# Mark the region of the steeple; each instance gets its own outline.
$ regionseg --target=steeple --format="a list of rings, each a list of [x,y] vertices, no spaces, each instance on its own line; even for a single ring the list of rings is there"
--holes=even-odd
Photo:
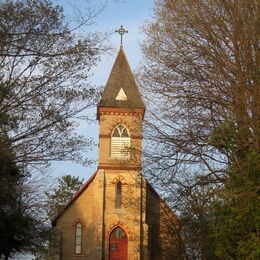
[[[119,30],[117,30],[121,37],[121,46],[116,58],[111,72],[97,108],[97,117],[99,121],[99,169],[112,171],[121,169],[125,171],[132,170],[141,170],[142,132],[142,124],[145,111],[145,106],[133,74],[128,63],[122,44],[122,37],[126,30],[121,26]]]
[[[99,117],[99,113],[100,107],[121,108],[135,109],[137,108],[145,110],[145,106],[143,101],[141,95],[126,57],[124,50],[121,46],[115,61],[113,67],[106,85],[102,94],[101,99],[98,105],[98,119]]]

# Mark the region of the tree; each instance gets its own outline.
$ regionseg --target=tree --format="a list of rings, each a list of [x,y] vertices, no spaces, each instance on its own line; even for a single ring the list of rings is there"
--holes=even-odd
[[[183,241],[185,245],[186,249],[186,254],[188,259],[217,259],[215,253],[216,243],[213,237],[211,230],[211,226],[214,220],[213,210],[211,206],[212,202],[212,195],[215,191],[206,187],[201,186],[197,186],[190,190],[185,190],[186,194],[182,194],[182,200],[183,202],[181,207],[179,207],[180,215],[179,217],[180,221],[183,225]]]
[[[80,151],[92,144],[91,140],[82,137],[74,132],[77,123],[75,119],[83,116],[78,114],[91,105],[97,100],[97,92],[88,82],[89,71],[97,61],[101,52],[105,50],[103,43],[104,35],[88,32],[83,35],[76,34],[76,28],[70,28],[65,19],[62,7],[53,5],[49,0],[19,0],[17,1],[3,1],[0,5],[0,14],[1,18],[0,29],[0,110],[0,133],[7,133],[15,151],[16,162],[26,165],[33,165],[46,164],[53,160],[82,160]],[[78,26],[82,26],[92,18],[94,14],[89,12]],[[0,145],[5,146],[2,140]]]
[[[147,140],[147,171],[156,183],[160,185],[164,193],[172,199],[172,204],[181,209],[184,203],[188,203],[185,196],[200,187],[216,190],[211,198],[211,202],[216,199],[218,203],[224,200],[223,204],[228,203],[227,190],[229,195],[234,194],[241,199],[245,196],[242,191],[249,181],[251,190],[256,197],[259,181],[256,177],[258,171],[257,167],[250,167],[256,163],[253,154],[259,154],[259,99],[260,95],[259,80],[259,1],[232,1],[178,0],[174,1],[158,0],[155,4],[153,21],[148,23],[144,28],[147,38],[142,47],[145,56],[140,81],[149,104],[145,135]],[[218,232],[216,241],[221,248],[214,253],[222,257],[220,251],[227,253],[224,258],[239,256],[239,246],[254,229],[255,242],[259,237],[259,228],[254,220],[249,222],[247,230],[232,235],[231,229],[222,230],[221,234],[227,236],[223,241],[229,241],[233,238],[232,253],[224,247]],[[250,175],[242,174],[237,165],[246,164],[251,170]],[[237,213],[241,210],[238,203],[232,203],[232,211]],[[217,207],[221,216],[217,216],[217,212],[213,210],[214,214],[210,219],[214,222],[214,217],[222,219],[221,209]],[[251,210],[256,209],[254,200],[248,201]],[[240,186],[237,186],[237,178],[241,178]],[[211,236],[215,231],[209,229],[203,233],[211,232]],[[239,216],[245,221],[246,213]],[[219,225],[217,229],[221,227],[221,222],[216,221]],[[252,251],[256,252],[256,245]]]
[[[39,165],[45,167],[53,160],[68,160],[85,161],[80,152],[91,145],[92,141],[75,133],[78,118],[88,119],[80,114],[84,109],[92,105],[97,98],[97,90],[88,83],[89,70],[98,62],[100,53],[106,50],[104,43],[105,35],[90,32],[80,35],[77,30],[86,26],[96,14],[90,9],[81,16],[78,24],[73,23],[74,27],[66,21],[62,7],[53,5],[49,0],[9,0],[0,2],[0,156],[1,184],[0,196],[1,202],[0,206],[1,216],[0,228],[1,238],[1,255],[5,255],[6,259],[11,255],[18,253],[35,252],[38,246],[42,246],[46,238],[46,220],[42,210],[43,203],[36,191],[32,179],[33,170],[38,169]]]
[[[255,151],[247,151],[247,154],[244,154],[245,157],[237,162],[232,163],[228,171],[228,177],[225,184],[225,188],[219,192],[219,198],[215,199],[212,204],[213,215],[214,217],[212,225],[212,237],[216,242],[216,254],[222,259],[230,258],[249,259],[258,259],[260,256],[260,243],[259,228],[260,214],[258,204],[259,199],[260,169],[259,165],[260,157],[258,152],[256,155]]]
[[[38,213],[43,213],[43,209],[40,205],[35,192],[32,200],[32,187],[28,183],[28,175],[23,168],[17,166],[13,160],[14,157],[13,152],[10,146],[0,147],[0,148],[0,180],[1,184],[0,197],[0,231],[1,235],[0,244],[0,257],[4,256],[4,259],[9,259],[9,257],[18,253],[30,252],[34,252],[44,247],[44,243],[48,236],[48,228],[44,216]],[[7,144],[9,140],[5,140]]]
[[[83,179],[81,180],[80,181],[79,177],[75,177],[70,175],[65,175],[58,179],[58,184],[56,188],[55,188],[50,192],[46,192],[47,200],[47,212],[48,216],[51,221],[56,217],[61,210],[66,204],[80,188],[83,184]]]

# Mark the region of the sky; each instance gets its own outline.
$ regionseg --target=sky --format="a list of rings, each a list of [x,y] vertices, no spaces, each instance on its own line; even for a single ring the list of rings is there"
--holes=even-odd
[[[95,4],[97,8],[105,4],[103,11],[97,16],[92,25],[88,28],[89,30],[105,32],[113,32],[122,25],[128,32],[123,39],[123,46],[131,68],[133,71],[137,68],[141,61],[142,57],[140,46],[145,37],[144,33],[142,32],[141,28],[147,20],[151,20],[152,16],[153,0],[96,0],[89,1],[87,0],[71,0],[68,2],[61,0],[56,0],[56,3],[64,6],[64,13],[69,16],[71,11],[70,7],[72,4],[84,12],[87,3],[90,2]],[[88,167],[78,164],[70,162],[57,162],[53,163],[50,169],[50,173],[55,177],[59,177],[66,174],[70,174],[82,178],[86,181],[95,171],[97,168],[98,150],[96,145],[91,151],[87,149],[86,153],[88,157],[96,161],[94,164]],[[120,46],[120,35],[113,33],[109,40],[113,47],[114,47],[112,52],[101,57],[101,60],[92,71],[93,75],[90,80],[94,85],[103,86],[105,85],[111,70],[118,51]],[[85,122],[81,122],[77,130],[78,132],[86,137],[92,137],[98,144],[98,121],[95,120],[96,114],[96,109],[84,111],[92,116],[94,123],[90,125]]]

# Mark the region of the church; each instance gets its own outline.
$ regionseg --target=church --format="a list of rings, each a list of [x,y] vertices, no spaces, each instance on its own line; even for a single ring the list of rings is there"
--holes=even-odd
[[[180,250],[178,234],[178,221],[175,215],[165,202],[142,175],[142,124],[145,113],[145,105],[126,57],[122,44],[122,33],[121,38],[121,46],[97,108],[97,119],[99,123],[99,154],[98,169],[65,206],[53,221],[55,235],[49,255],[50,259],[65,260],[135,260],[148,259],[152,260],[169,259],[180,259],[179,254]]]

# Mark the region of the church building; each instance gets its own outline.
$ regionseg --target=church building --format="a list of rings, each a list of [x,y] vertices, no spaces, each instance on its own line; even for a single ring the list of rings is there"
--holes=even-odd
[[[142,175],[142,124],[145,113],[145,105],[128,62],[122,45],[121,46],[97,108],[97,119],[99,123],[99,156],[98,169],[65,206],[52,223],[56,234],[50,253],[50,259],[71,260],[133,260],[148,259],[152,260],[169,259],[179,259],[178,220],[172,211],[148,182]]]

